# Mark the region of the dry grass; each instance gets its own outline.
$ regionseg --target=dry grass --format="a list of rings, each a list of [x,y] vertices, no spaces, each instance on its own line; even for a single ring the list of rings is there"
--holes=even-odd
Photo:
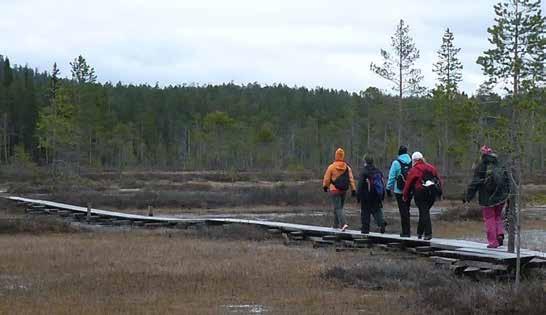
[[[259,310],[273,314],[355,314],[359,313],[382,314],[482,314],[491,313],[508,314],[506,310],[518,311],[522,314],[538,314],[544,310],[544,277],[535,282],[525,282],[525,295],[517,299],[511,295],[508,284],[478,283],[452,277],[448,271],[437,269],[426,259],[412,255],[372,250],[365,250],[355,253],[337,253],[330,249],[313,250],[310,246],[287,247],[261,229],[249,226],[234,225],[198,228],[187,230],[106,230],[82,233],[66,233],[64,222],[43,216],[31,218],[40,224],[27,224],[26,229],[0,234],[1,262],[0,267],[0,314],[95,314],[112,313],[135,314],[211,314],[248,313]],[[435,231],[439,233],[464,233],[465,229],[480,229],[480,222],[450,222],[440,221]],[[2,216],[11,219],[1,228],[8,228],[14,219],[27,220],[19,211],[10,210]],[[520,301],[516,308],[503,308],[504,301]]]
[[[82,233],[69,236],[65,234],[1,236],[2,260],[0,267],[0,314],[95,314],[100,313],[163,314],[167,313],[190,314],[229,313],[228,305],[261,305],[271,313],[288,314],[312,314],[355,313],[360,311],[391,313],[396,310],[387,304],[388,295],[373,293],[366,295],[352,288],[346,288],[319,276],[326,268],[349,263],[357,258],[353,255],[339,255],[330,251],[316,251],[310,248],[288,248],[275,241],[260,242],[248,241],[215,241],[191,236],[184,232],[156,232],[121,233]]]

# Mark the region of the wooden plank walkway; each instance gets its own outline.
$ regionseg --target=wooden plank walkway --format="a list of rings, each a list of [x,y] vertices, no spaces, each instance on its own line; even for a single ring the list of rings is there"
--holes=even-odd
[[[434,238],[428,241],[412,237],[408,238],[393,234],[371,233],[365,236],[356,230],[349,230],[343,231],[328,227],[278,222],[229,218],[208,217],[182,218],[162,216],[161,217],[130,214],[97,209],[91,209],[91,215],[100,218],[109,218],[117,220],[128,220],[138,225],[169,224],[195,224],[199,223],[208,224],[248,224],[281,231],[286,233],[298,232],[307,237],[333,237],[340,240],[352,240],[365,238],[374,243],[385,244],[391,246],[395,245],[401,248],[429,247],[435,250],[434,255],[452,258],[490,262],[508,265],[515,264],[516,254],[508,253],[506,247],[502,247],[495,249],[488,249],[485,243],[441,238]],[[7,199],[18,202],[40,207],[87,214],[87,208],[83,207],[49,201],[15,197],[6,197]],[[528,262],[535,258],[546,260],[546,253],[522,249],[521,254],[522,263]]]

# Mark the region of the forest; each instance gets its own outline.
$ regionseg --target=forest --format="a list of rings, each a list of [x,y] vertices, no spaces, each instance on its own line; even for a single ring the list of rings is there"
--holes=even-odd
[[[392,38],[392,47],[380,51],[384,64],[370,64],[370,70],[393,84],[393,92],[365,86],[360,93],[322,88],[290,87],[281,83],[272,85],[226,83],[219,85],[182,84],[165,86],[100,82],[94,69],[81,54],[70,63],[71,73],[60,73],[55,63],[48,72],[10,63],[9,56],[0,56],[0,162],[5,165],[36,165],[79,171],[89,169],[110,170],[141,169],[202,170],[322,170],[332,158],[335,148],[344,147],[351,165],[359,165],[364,154],[371,154],[383,168],[390,164],[400,144],[407,144],[411,151],[419,150],[446,175],[468,171],[477,158],[479,145],[487,144],[498,150],[501,156],[516,152],[522,153],[522,171],[527,174],[544,173],[546,160],[546,96],[544,66],[546,41],[544,37],[544,19],[536,7],[527,14],[541,18],[526,20],[528,36],[540,38],[534,45],[514,46],[513,52],[501,44],[475,58],[490,79],[470,95],[459,90],[459,83],[464,80],[454,34],[448,28],[438,42],[437,61],[432,66],[437,77],[436,87],[426,88],[420,85],[423,77],[414,64],[420,54],[412,39],[410,27],[401,19]],[[521,51],[528,55],[516,76],[501,75],[507,61],[501,57]],[[489,28],[490,41],[510,40],[508,30],[494,27]],[[514,78],[505,90],[493,84],[508,78]],[[515,130],[519,140],[517,148],[509,141]],[[498,16],[510,20],[510,16],[502,16],[502,8],[494,7]],[[513,116],[516,106],[518,110],[517,121]]]

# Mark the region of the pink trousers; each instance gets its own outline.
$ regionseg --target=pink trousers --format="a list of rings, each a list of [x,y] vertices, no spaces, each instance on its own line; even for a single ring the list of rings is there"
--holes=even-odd
[[[503,227],[502,211],[504,206],[504,203],[491,207],[484,207],[482,210],[483,218],[485,223],[487,239],[490,247],[499,247],[498,236],[504,234]]]

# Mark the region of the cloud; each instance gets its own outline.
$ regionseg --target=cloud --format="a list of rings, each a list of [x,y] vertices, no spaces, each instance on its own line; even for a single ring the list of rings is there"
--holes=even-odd
[[[462,48],[460,56],[465,68],[462,88],[469,93],[475,91],[482,78],[480,69],[474,61],[488,46],[486,28],[493,23],[493,1],[460,0],[456,1],[425,0],[343,1],[305,0],[295,1],[203,0],[199,1],[137,0],[106,1],[30,0],[7,1],[0,0],[0,11],[4,13],[0,25],[1,54],[8,55],[14,63],[34,65],[42,70],[50,69],[53,62],[58,62],[64,75],[69,75],[68,63],[80,53],[94,66],[101,81],[160,84],[165,85],[195,82],[203,84],[233,81],[237,83],[259,82],[265,84],[280,83],[311,87],[319,86],[356,91],[372,85],[390,91],[389,84],[369,71],[369,62],[379,60],[379,49],[388,47],[397,22],[401,18],[406,20],[422,56],[418,63],[426,77],[425,84],[432,88],[435,78],[432,68],[444,29],[449,26],[455,34],[457,46]]]

